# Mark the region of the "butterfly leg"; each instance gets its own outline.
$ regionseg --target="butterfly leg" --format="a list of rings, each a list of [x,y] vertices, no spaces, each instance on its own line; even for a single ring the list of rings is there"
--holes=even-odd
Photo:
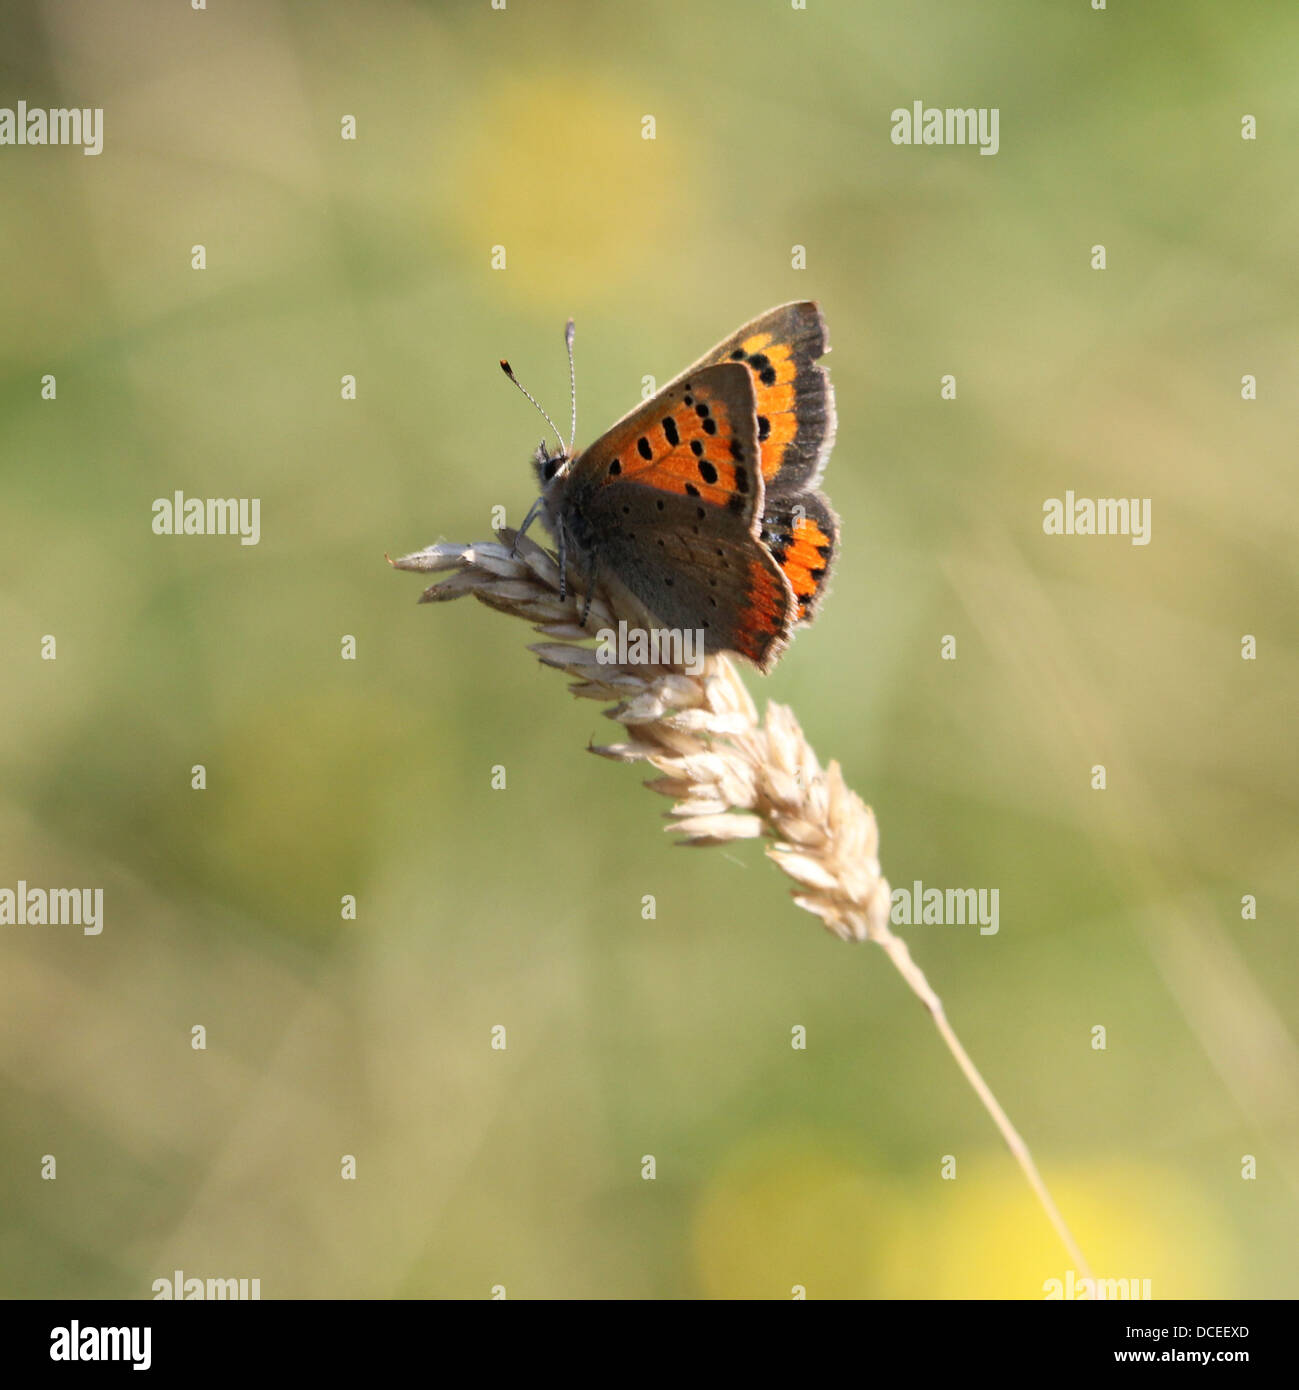
[[[544,504],[544,496],[539,496],[534,502],[526,515],[522,524],[516,533],[511,552],[511,559],[517,554],[518,544],[542,509]]]

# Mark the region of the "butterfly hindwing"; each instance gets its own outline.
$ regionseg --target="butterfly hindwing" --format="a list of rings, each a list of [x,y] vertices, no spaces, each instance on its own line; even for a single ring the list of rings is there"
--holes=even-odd
[[[587,506],[587,514],[601,534],[597,559],[603,573],[613,575],[667,628],[702,631],[704,651],[736,651],[768,671],[784,646],[796,614],[797,600],[775,557],[752,534],[739,515],[727,511],[711,512],[702,502],[684,495],[660,495],[633,482],[618,482],[601,489]]]
[[[796,621],[810,622],[823,595],[838,541],[838,520],[833,510],[819,493],[809,489],[799,493],[767,494],[761,526],[761,538],[786,576],[797,600]]]

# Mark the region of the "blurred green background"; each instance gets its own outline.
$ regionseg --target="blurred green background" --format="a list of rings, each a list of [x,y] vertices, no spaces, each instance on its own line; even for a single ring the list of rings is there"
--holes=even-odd
[[[0,1293],[145,1297],[163,1274],[260,1277],[265,1296],[625,1297],[1037,1297],[1069,1262],[931,1025],[878,950],[842,945],[796,908],[758,848],[673,850],[640,774],[584,755],[611,727],[526,652],[527,628],[470,602],[429,610],[383,556],[488,534],[496,505],[517,523],[535,491],[527,461],[542,425],[496,368],[504,354],[557,417],[568,410],[562,322],[578,319],[579,445],[745,319],[789,298],[818,298],[829,322],[841,431],[825,484],[843,519],[843,553],[825,613],[754,693],[791,703],[815,746],[877,810],[892,883],[998,888],[1001,928],[902,927],[1101,1275],[1151,1279],[1154,1296],[1299,1295],[1299,1064],[1295,1036],[1297,216],[1299,14],[1291,4],[1054,4],[527,3],[106,4],[62,1],[6,11],[0,104],[103,106],[104,152],[0,147],[0,653],[0,883],[104,887],[105,929],[0,927]],[[1153,543],[1043,536],[1042,501],[1064,493],[1152,498]],[[173,493],[261,498],[261,544],[153,535],[151,505]],[[889,112],[912,104],[999,107],[1001,152],[892,146]]]

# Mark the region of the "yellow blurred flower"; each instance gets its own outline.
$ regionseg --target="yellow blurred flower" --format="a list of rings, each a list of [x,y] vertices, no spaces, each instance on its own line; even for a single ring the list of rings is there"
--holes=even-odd
[[[1048,1290],[1079,1298],[1082,1289],[1047,1219],[1009,1160],[990,1153],[958,1162],[955,1180],[942,1180],[937,1157],[931,1175],[898,1185],[829,1142],[774,1138],[741,1152],[718,1175],[695,1217],[695,1260],[703,1294],[721,1298],[789,1298],[800,1284],[810,1298],[1045,1298]],[[1132,1295],[1148,1284],[1153,1299],[1221,1297],[1235,1288],[1236,1253],[1227,1235],[1224,1217],[1204,1192],[1176,1172],[1120,1159],[1102,1159],[1077,1170],[1047,1165],[1049,1183],[1099,1280],[1126,1280]]]
[[[691,180],[674,152],[683,148],[681,140],[644,138],[646,116],[653,116],[655,136],[664,112],[644,112],[630,101],[627,90],[582,78],[559,87],[530,70],[517,72],[475,91],[472,112],[464,112],[456,128],[463,133],[459,159],[453,164],[454,205],[444,211],[455,218],[474,255],[487,271],[494,246],[504,246],[512,285],[547,300],[556,279],[584,276],[603,285],[642,277],[668,221],[691,215]]]

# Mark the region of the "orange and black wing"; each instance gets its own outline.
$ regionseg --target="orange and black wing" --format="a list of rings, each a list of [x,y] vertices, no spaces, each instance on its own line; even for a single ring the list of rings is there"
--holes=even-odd
[[[797,603],[796,622],[810,622],[825,592],[827,579],[837,548],[839,529],[836,515],[821,493],[812,488],[796,493],[768,494],[761,523],[760,536],[782,570],[796,597]]]
[[[708,364],[730,361],[742,363],[752,372],[762,473],[769,492],[794,492],[818,485],[834,441],[836,426],[834,399],[828,373],[817,361],[828,349],[827,330],[818,305],[810,300],[777,306],[756,318],[710,350],[693,367],[672,382],[667,390]]]
[[[754,394],[747,374],[732,365],[712,365],[684,375],[623,418],[577,456],[572,467],[575,482],[597,489],[617,482],[697,499],[709,508],[725,508],[743,528],[756,534],[763,496],[761,461],[756,436]]]
[[[833,391],[826,369],[817,361],[828,349],[827,327],[816,303],[803,301],[778,306],[748,323],[711,350],[677,382],[686,378],[706,364],[733,362],[749,369],[754,389],[757,434],[765,496],[759,534],[788,579],[797,599],[796,622],[809,622],[824,594],[838,542],[839,520],[824,496],[817,489],[835,439],[836,419]]]

